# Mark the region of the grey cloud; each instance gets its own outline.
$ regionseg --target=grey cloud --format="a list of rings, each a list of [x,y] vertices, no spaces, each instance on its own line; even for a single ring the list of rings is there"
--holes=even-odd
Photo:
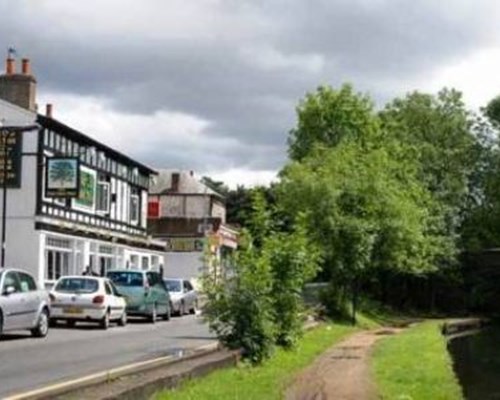
[[[206,134],[214,138],[232,137],[238,140],[239,145],[229,150],[206,149],[197,153],[159,153],[152,149],[146,154],[137,154],[144,160],[157,165],[160,156],[169,164],[178,163],[180,167],[194,165],[219,165],[225,161],[229,166],[242,165],[255,169],[279,168],[285,160],[287,131],[293,126],[295,105],[305,92],[325,83],[336,85],[349,80],[362,91],[371,90],[375,98],[386,98],[395,88],[380,89],[380,82],[388,81],[395,85],[408,79],[423,79],[437,67],[464,57],[479,47],[491,45],[498,13],[493,1],[448,1],[443,5],[431,0],[413,1],[357,0],[265,1],[217,2],[213,4],[224,16],[220,23],[231,21],[226,27],[210,25],[213,30],[181,38],[139,34],[132,36],[125,31],[107,32],[100,37],[87,32],[94,22],[90,19],[78,27],[79,34],[66,34],[63,25],[55,25],[46,31],[41,29],[45,18],[47,24],[57,19],[57,8],[50,14],[36,16],[37,24],[25,17],[27,3],[21,1],[22,10],[16,12],[16,3],[0,0],[0,48],[14,45],[32,58],[40,82],[40,90],[59,91],[106,98],[114,109],[120,112],[150,114],[160,110],[178,111],[196,116],[212,122]],[[263,52],[265,65],[259,64],[258,53],[260,48],[276,50],[277,64]],[[301,66],[301,61],[316,56],[325,61],[316,68]],[[161,11],[162,2],[147,3]],[[116,14],[127,14],[128,9],[119,9]],[[121,18],[111,14],[108,18]]]

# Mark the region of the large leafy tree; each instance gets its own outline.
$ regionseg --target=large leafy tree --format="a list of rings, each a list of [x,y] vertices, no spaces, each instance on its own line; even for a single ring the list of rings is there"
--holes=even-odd
[[[377,119],[373,117],[373,103],[369,97],[355,92],[350,84],[345,84],[338,91],[328,86],[320,86],[315,92],[306,94],[305,98],[301,100],[296,110],[298,118],[296,127],[290,131],[289,140],[289,154],[291,159],[299,161],[306,157],[316,145],[320,144],[331,147],[337,145],[344,139],[356,139],[364,141],[378,131]]]
[[[353,286],[355,295],[360,283],[373,273],[376,268],[387,268],[413,274],[423,274],[436,270],[437,258],[453,256],[453,246],[439,228],[442,223],[437,216],[428,211],[437,205],[428,190],[413,175],[406,175],[403,180],[399,174],[399,163],[390,157],[385,149],[375,149],[367,152],[355,142],[348,142],[331,149],[319,149],[301,162],[290,164],[282,174],[280,200],[291,213],[307,212],[310,233],[316,242],[321,244],[326,267],[332,281],[336,283],[338,291]]]
[[[355,294],[360,281],[374,276],[376,269],[393,270],[415,275],[424,275],[452,262],[455,257],[455,238],[461,210],[468,192],[468,177],[472,169],[471,154],[475,142],[470,130],[469,116],[462,104],[460,94],[454,91],[443,90],[437,97],[415,93],[394,101],[381,112],[376,114],[369,97],[354,92],[351,86],[344,86],[339,90],[323,87],[305,97],[297,109],[298,119],[296,128],[290,134],[290,155],[293,161],[282,173],[280,204],[292,214],[309,211],[309,232],[321,246],[324,254],[326,276],[336,283],[338,292],[350,285],[350,292]]]
[[[380,114],[384,136],[391,138],[395,138],[406,151],[403,153],[406,159],[410,159],[417,168],[419,179],[427,188],[440,205],[439,211],[445,218],[444,233],[457,239],[460,226],[463,221],[470,195],[474,190],[472,177],[476,171],[481,154],[481,148],[478,144],[478,140],[473,130],[474,118],[465,107],[460,93],[454,90],[444,89],[436,96],[415,92],[401,99],[394,99]]]

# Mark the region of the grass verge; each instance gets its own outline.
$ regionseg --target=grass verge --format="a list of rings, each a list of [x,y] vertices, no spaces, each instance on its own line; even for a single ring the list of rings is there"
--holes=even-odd
[[[293,378],[294,374],[308,365],[321,353],[334,344],[358,329],[346,324],[325,324],[306,333],[295,350],[287,351],[278,349],[273,357],[262,365],[254,367],[246,364],[242,364],[235,368],[219,370],[201,379],[186,382],[177,389],[160,393],[156,396],[157,400],[164,400],[168,399],[177,400],[226,400],[236,400],[240,399],[253,400],[281,399],[286,386]]]
[[[372,360],[372,364],[378,389],[382,399],[397,400],[454,400],[463,399],[462,391],[453,371],[451,359],[446,347],[446,341],[440,332],[439,325],[440,321],[427,321],[412,328],[398,335],[389,337],[380,341],[375,347]]]

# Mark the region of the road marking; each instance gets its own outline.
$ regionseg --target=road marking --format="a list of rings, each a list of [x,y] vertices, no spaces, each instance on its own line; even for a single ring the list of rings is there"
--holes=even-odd
[[[219,343],[215,342],[186,350],[190,353],[185,357],[183,350],[176,355],[172,355],[160,357],[150,360],[134,363],[88,375],[80,378],[74,379],[33,390],[6,397],[3,400],[17,400],[34,399],[47,396],[61,394],[81,387],[85,387],[109,381],[117,378],[121,376],[140,372],[145,370],[152,369],[155,365],[160,366],[182,358],[186,358],[190,356],[200,355],[200,353],[210,352],[219,349]]]

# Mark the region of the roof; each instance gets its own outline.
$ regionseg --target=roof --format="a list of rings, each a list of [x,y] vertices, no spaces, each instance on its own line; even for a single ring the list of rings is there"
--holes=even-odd
[[[25,109],[7,101],[0,99],[0,121],[2,125],[7,126],[19,126],[31,124],[35,123],[36,117],[36,113]]]
[[[205,195],[208,194],[222,198],[224,197],[219,193],[215,191],[205,184],[191,171],[183,171],[172,169],[160,169],[154,185],[150,189],[149,193],[153,195],[158,194],[168,193],[191,194],[201,194]],[[172,183],[172,174],[177,173],[179,174],[179,184],[178,191],[174,192],[171,191]]]
[[[68,126],[53,118],[49,118],[38,113],[37,122],[44,127],[56,131],[64,133],[67,136],[75,140],[88,146],[92,146],[99,150],[104,151],[118,161],[136,166],[141,171],[150,174],[157,174],[157,172],[149,167],[102,143]]]

